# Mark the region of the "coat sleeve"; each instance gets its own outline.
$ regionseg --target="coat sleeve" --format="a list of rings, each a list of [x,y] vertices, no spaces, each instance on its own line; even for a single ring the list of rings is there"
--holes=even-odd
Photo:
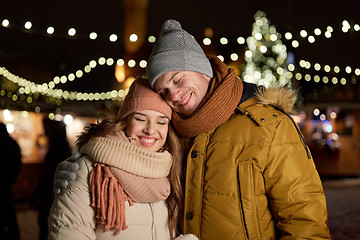
[[[277,226],[281,233],[280,239],[331,239],[327,223],[327,212],[326,201],[321,181],[312,158],[307,156],[306,146],[302,141],[296,126],[286,115],[283,120],[278,123],[275,134],[269,150],[268,163],[264,173],[266,191],[271,203],[272,210]]]
[[[76,161],[79,165],[79,169],[75,180],[70,182],[68,188],[62,191],[61,195],[56,197],[52,205],[48,221],[49,231],[48,239],[66,240],[71,239],[96,239],[95,232],[94,210],[90,205],[90,196],[88,182],[88,176],[92,168],[92,161],[84,157],[83,157]]]

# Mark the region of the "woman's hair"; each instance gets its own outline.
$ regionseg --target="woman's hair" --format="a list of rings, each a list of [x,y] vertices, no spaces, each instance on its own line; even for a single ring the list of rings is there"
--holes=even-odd
[[[126,126],[126,120],[124,119],[120,119],[114,114],[106,114],[108,115],[103,114],[97,119],[97,123],[92,123],[88,126],[84,128],[84,130],[78,137],[76,141],[76,146],[78,150],[84,145],[91,139],[97,137],[102,137],[115,132],[118,131],[124,130]]]
[[[181,183],[182,159],[182,153],[180,144],[177,136],[170,122],[168,126],[169,126],[167,138],[163,147],[166,150],[171,154],[172,158],[172,166],[168,177],[170,181],[171,187],[170,195],[166,200],[168,211],[168,225],[170,234],[172,240],[175,232],[176,236],[178,233],[177,229],[178,223],[180,216],[180,212],[182,208],[182,188]],[[84,132],[79,135],[76,144],[77,148],[80,149],[84,145],[91,139],[95,137],[102,137],[113,133],[117,131],[125,131],[127,126],[126,119],[120,119],[117,115],[114,114],[110,115],[101,115],[102,121],[99,117],[96,124],[92,124],[84,128]],[[132,115],[130,114],[128,117]]]
[[[178,235],[178,230],[177,228],[181,213],[183,196],[181,181],[182,163],[182,152],[179,140],[170,122],[169,127],[167,139],[164,147],[172,156],[173,162],[172,166],[170,170],[169,178],[171,185],[171,191],[169,196],[166,200],[168,209],[168,222],[171,239],[173,239],[173,234]]]

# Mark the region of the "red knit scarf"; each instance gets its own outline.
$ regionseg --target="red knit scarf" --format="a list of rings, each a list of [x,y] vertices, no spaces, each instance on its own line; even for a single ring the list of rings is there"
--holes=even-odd
[[[218,57],[210,57],[209,59],[214,71],[215,75],[211,81],[207,93],[192,116],[188,118],[184,118],[175,112],[173,112],[172,121],[175,129],[178,134],[183,137],[193,137],[199,134],[216,128],[228,119],[234,111],[241,98],[243,87],[241,80],[235,75],[235,71],[222,62]]]

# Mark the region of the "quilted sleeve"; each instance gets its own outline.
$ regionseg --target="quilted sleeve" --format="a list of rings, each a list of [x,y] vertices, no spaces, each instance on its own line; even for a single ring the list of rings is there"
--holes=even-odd
[[[301,138],[300,134],[297,130],[297,126],[292,122],[290,118],[286,117],[278,125],[269,151],[267,166],[264,173],[266,188],[266,192],[270,199],[272,210],[277,226],[281,232],[280,239],[331,239],[327,223],[327,212],[326,201],[321,181],[312,158]]]
[[[96,239],[95,232],[94,210],[90,205],[90,199],[88,181],[88,176],[92,168],[92,160],[83,157],[76,161],[79,165],[79,169],[75,180],[70,182],[68,188],[62,191],[60,195],[56,197],[51,208],[48,222],[49,230],[49,239],[65,240],[72,239]]]

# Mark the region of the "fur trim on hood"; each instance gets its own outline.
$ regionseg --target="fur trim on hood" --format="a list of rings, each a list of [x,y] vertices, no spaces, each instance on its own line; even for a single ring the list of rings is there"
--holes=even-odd
[[[259,87],[256,96],[261,104],[267,105],[271,105],[277,108],[279,108],[286,113],[290,115],[296,113],[295,108],[294,110],[294,105],[297,99],[297,91],[289,87],[285,86],[280,87],[276,86],[271,86],[267,88],[263,87]]]

